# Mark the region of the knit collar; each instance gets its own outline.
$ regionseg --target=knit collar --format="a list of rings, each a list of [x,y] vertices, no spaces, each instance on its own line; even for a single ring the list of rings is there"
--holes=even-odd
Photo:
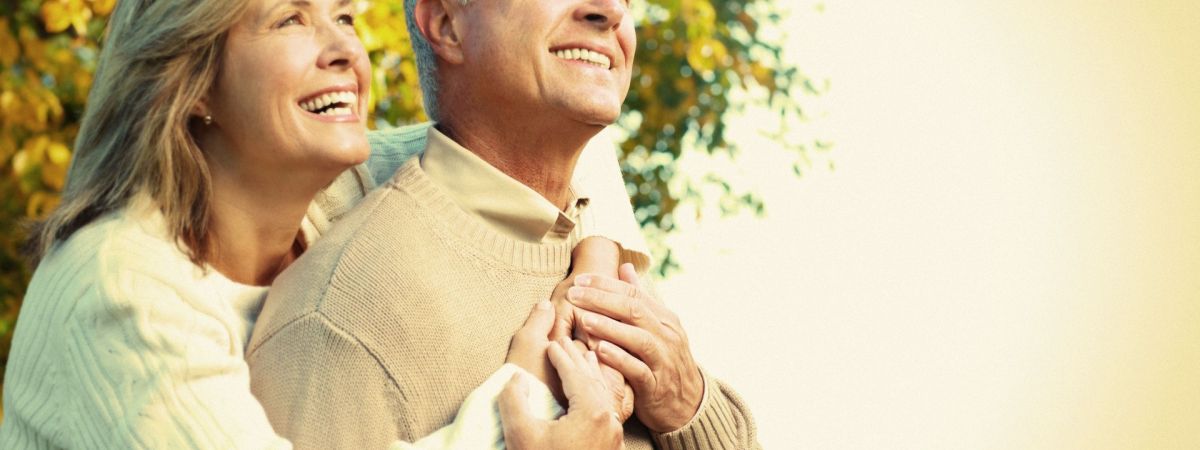
[[[590,200],[574,176],[568,190],[569,199],[567,211],[562,211],[537,192],[501,171],[454,141],[434,127],[429,127],[426,149],[420,159],[420,166],[429,178],[450,197],[452,201],[465,211],[480,218],[499,231],[515,239],[532,243],[561,242],[567,239],[575,228],[581,212]]]

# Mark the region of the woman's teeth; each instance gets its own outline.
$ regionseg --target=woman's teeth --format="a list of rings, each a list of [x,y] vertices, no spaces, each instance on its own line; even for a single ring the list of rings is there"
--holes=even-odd
[[[577,60],[584,61],[605,69],[611,68],[611,63],[610,58],[600,53],[584,49],[566,49],[553,52],[557,57],[567,60]]]
[[[307,111],[321,115],[348,115],[353,113],[352,105],[357,105],[357,93],[349,91],[334,92],[321,95],[300,103],[300,106]]]

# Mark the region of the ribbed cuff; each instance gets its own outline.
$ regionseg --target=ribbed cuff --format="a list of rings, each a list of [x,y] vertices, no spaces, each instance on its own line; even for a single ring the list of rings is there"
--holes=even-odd
[[[735,414],[719,394],[720,390],[713,379],[701,368],[701,375],[704,380],[704,393],[697,412],[688,423],[679,429],[668,433],[652,433],[652,437],[658,449],[667,450],[696,450],[739,449]]]

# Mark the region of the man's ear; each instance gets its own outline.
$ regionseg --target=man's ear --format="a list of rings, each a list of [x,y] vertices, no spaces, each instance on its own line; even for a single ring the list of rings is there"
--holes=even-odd
[[[458,64],[463,61],[463,55],[460,34],[455,25],[462,9],[446,4],[446,2],[455,0],[417,0],[414,13],[418,28],[433,49],[434,53],[449,63]]]

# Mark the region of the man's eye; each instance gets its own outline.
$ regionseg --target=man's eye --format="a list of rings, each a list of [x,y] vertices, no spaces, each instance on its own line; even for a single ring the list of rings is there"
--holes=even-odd
[[[337,23],[343,25],[348,25],[353,26],[355,22],[354,16],[348,14],[344,14],[337,17]]]

